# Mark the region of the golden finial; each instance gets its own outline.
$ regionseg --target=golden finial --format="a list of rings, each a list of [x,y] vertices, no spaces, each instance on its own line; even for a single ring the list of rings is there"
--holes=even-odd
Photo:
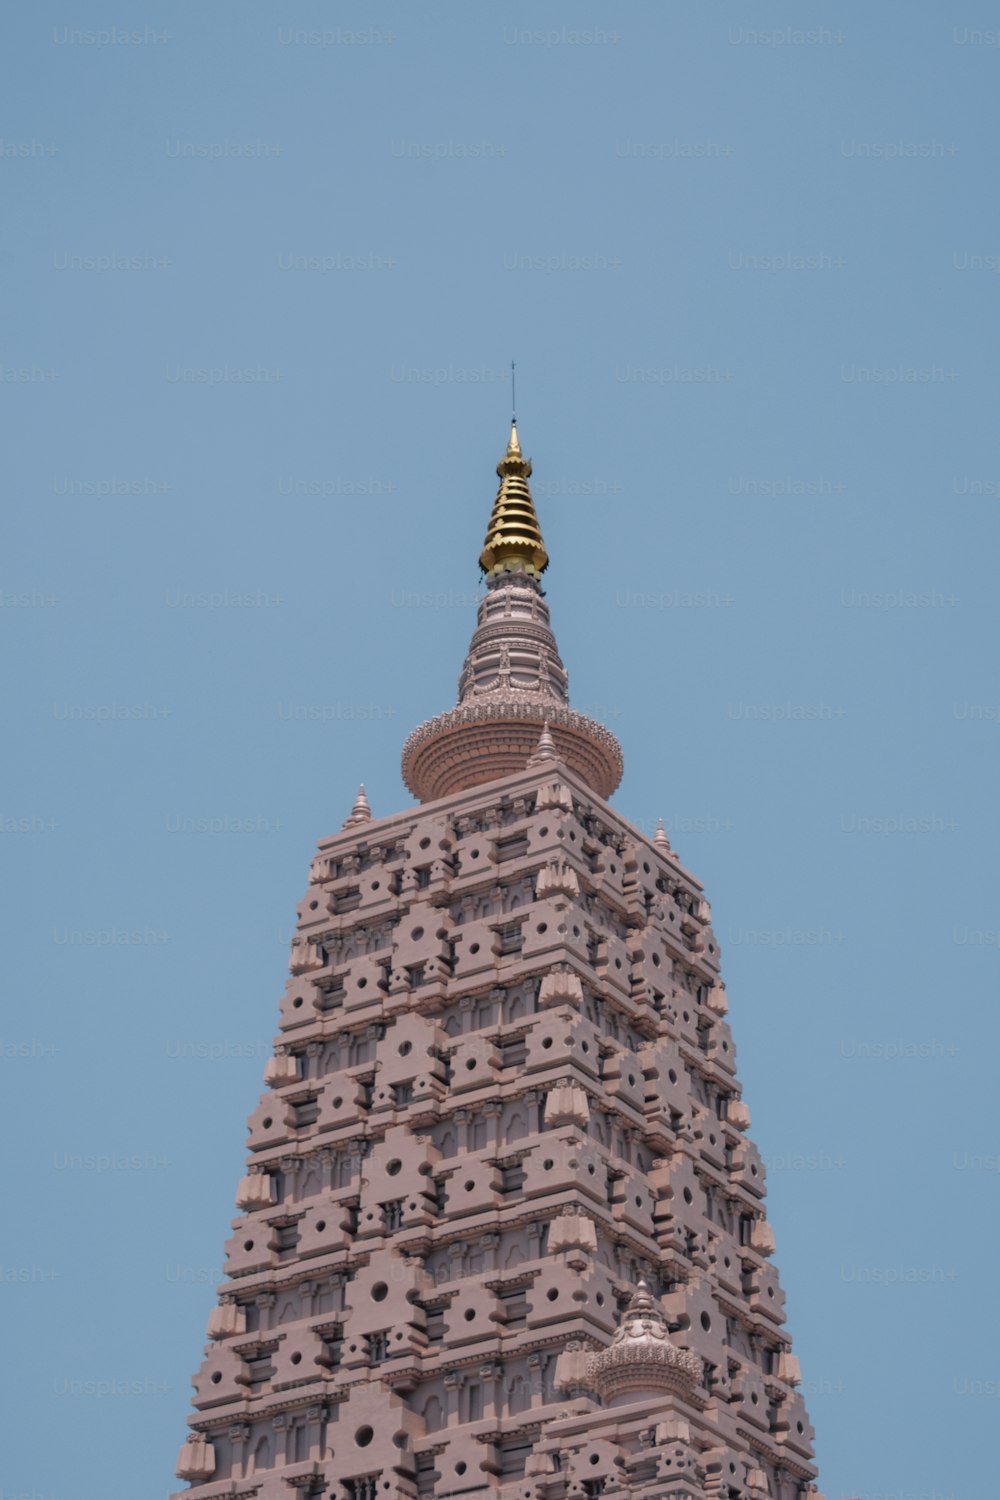
[[[509,570],[519,571],[538,578],[548,565],[548,558],[528,482],[532,470],[531,461],[523,456],[515,421],[511,425],[510,436],[505,454],[496,467],[501,481],[492,512],[483,549],[480,558],[480,566],[489,577]]]

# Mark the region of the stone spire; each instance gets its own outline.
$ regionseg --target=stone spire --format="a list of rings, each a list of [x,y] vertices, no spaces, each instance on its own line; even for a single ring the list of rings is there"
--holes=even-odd
[[[354,825],[370,821],[372,817],[371,809],[366,794],[364,784],[362,783],[349,816],[341,826],[346,829]]]
[[[664,1390],[690,1391],[700,1381],[703,1363],[697,1355],[671,1342],[666,1318],[644,1279],[640,1280],[609,1346],[588,1360],[588,1378],[606,1405],[616,1405],[623,1399],[632,1400]]]
[[[402,766],[405,783],[421,801],[429,801],[523,770],[539,747],[539,734],[547,723],[556,755],[602,797],[609,797],[620,781],[623,765],[620,745],[608,729],[569,707],[568,676],[559,655],[540,579],[549,562],[527,480],[532,466],[522,455],[516,424],[512,426],[506,451],[496,468],[501,481],[479,562],[488,584],[460,679],[457,707],[415,728],[404,745]]]

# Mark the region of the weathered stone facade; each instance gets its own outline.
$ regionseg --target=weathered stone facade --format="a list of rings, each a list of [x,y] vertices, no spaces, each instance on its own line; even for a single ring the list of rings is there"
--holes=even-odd
[[[320,843],[302,906],[266,1093],[250,1120],[249,1158],[206,1357],[196,1377],[192,1434],[178,1461],[187,1496],[285,1500],[296,1493],[338,1500],[437,1500],[462,1495],[537,1500],[599,1495],[615,1500],[796,1500],[815,1491],[809,1421],[800,1395],[764,1207],[764,1168],[748,1134],[709,909],[698,881],[680,865],[661,832],[652,840],[624,821],[563,754],[557,728],[514,770],[375,821],[362,794],[340,833]],[[541,586],[497,572],[490,591]]]

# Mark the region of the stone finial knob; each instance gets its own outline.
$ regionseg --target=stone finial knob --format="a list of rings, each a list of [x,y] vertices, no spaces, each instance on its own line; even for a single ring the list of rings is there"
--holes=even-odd
[[[527,765],[531,767],[557,759],[557,750],[547,719],[544,724],[535,750],[527,761]]]
[[[664,827],[663,818],[658,819],[656,831],[654,835],[653,842],[655,846],[661,849],[666,853],[672,853],[672,849]]]

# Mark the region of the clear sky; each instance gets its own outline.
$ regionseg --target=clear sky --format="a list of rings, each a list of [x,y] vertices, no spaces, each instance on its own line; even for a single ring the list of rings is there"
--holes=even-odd
[[[479,554],[509,417],[508,363],[517,358],[519,422],[549,553],[548,595],[575,705],[610,724],[626,750],[618,808],[648,832],[659,815],[713,903],[752,1133],[769,1165],[769,1211],[829,1500],[978,1500],[995,1469],[997,1167],[997,605],[998,11],[987,3],[862,3],[380,4],[263,0],[36,2],[6,9],[0,119],[6,533],[2,566],[6,1018],[2,1028],[6,1229],[0,1245],[6,1500],[134,1500],[169,1490],[243,1159],[314,841],[338,829],[363,779],[377,816],[408,805],[397,762],[409,728],[450,705],[474,618]]]

